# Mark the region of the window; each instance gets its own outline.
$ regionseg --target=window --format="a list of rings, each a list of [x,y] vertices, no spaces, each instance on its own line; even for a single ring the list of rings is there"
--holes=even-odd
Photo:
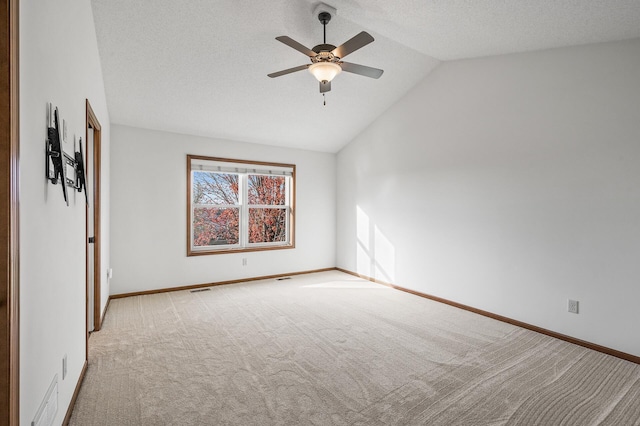
[[[255,162],[187,155],[188,188],[187,192],[188,218],[188,239],[187,255],[194,255],[290,248],[294,247],[293,199],[295,174],[295,165]]]

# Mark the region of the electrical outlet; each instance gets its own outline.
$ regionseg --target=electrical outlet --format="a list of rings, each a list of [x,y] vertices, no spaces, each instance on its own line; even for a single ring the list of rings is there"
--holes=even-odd
[[[65,354],[62,360],[62,377],[63,381],[66,377],[67,373],[67,354]]]
[[[247,266],[247,258],[242,258],[242,264],[243,266]]]
[[[568,303],[567,308],[568,312],[578,314],[579,310],[579,302],[576,300],[574,300],[568,299]]]

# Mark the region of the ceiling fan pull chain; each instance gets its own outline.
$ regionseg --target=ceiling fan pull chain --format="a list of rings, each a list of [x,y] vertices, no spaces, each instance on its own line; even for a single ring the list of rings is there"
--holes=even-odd
[[[326,98],[324,93],[322,94],[323,96],[323,106],[326,106]]]

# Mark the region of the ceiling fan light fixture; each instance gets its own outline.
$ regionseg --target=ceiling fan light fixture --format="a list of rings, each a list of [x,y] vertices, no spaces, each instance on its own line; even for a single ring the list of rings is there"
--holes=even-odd
[[[343,70],[337,63],[331,62],[318,62],[313,64],[308,68],[310,73],[320,82],[330,82],[337,75]]]

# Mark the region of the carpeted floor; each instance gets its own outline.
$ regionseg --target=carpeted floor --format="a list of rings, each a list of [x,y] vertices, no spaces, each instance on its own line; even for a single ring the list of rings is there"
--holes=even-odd
[[[70,423],[77,426],[112,425],[503,425],[640,425],[640,366],[517,327],[356,278],[336,271],[298,276],[283,281],[269,280],[215,287],[203,292],[182,291],[112,300],[101,331],[91,335],[89,365]]]

